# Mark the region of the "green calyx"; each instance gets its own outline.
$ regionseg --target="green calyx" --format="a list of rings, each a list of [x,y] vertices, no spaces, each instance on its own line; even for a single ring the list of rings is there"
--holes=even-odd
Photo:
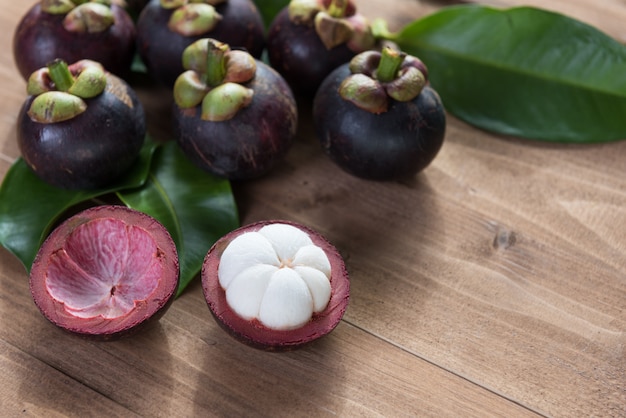
[[[42,11],[51,14],[66,14],[75,8],[83,4],[90,3],[95,3],[104,5],[109,7],[113,4],[111,0],[40,0],[40,6]]]
[[[32,96],[36,96],[51,90],[52,81],[51,81],[48,68],[44,67],[32,73],[27,81],[27,94]]]
[[[207,2],[179,1],[169,1],[168,3],[172,3],[165,8],[174,9],[168,22],[168,28],[172,31],[185,36],[198,36],[209,32],[214,29],[217,24],[221,21],[222,17],[216,10],[213,4]]]
[[[227,0],[160,0],[160,6],[165,9],[176,9],[183,6],[187,4],[197,3],[201,3],[208,4],[214,6],[227,2]]]
[[[37,96],[33,101],[27,113],[33,121],[40,123],[57,123],[71,119],[85,111],[87,107],[86,103],[80,98],[69,93],[57,91],[48,91]]]
[[[69,93],[85,99],[96,97],[104,91],[107,81],[103,68],[98,66],[88,65],[81,69],[74,79],[72,85],[66,90]]]
[[[402,102],[408,102],[417,97],[427,83],[427,71],[425,65],[417,58],[406,54],[388,46],[383,48],[381,52],[373,51],[367,51],[356,56],[351,60],[349,67],[352,74],[345,79],[340,86],[339,93],[343,99],[350,101],[360,108],[370,112],[378,114],[387,111],[391,100]]]
[[[368,20],[357,12],[352,0],[332,0],[328,1],[318,0],[291,0],[288,6],[289,18],[293,23],[313,26],[321,41],[328,50],[343,44],[355,52],[361,52],[373,48],[376,42]]]
[[[192,70],[187,70],[179,76],[175,82],[173,89],[174,93],[174,99],[177,105],[182,108],[190,108],[195,106],[202,102],[207,93],[209,92],[210,88],[201,78],[200,74]]]
[[[322,12],[333,18],[341,19],[355,14],[355,7],[351,0],[330,0],[325,2],[324,0],[291,0],[287,6],[290,19],[293,23],[311,24],[318,13]]]
[[[63,22],[64,28],[70,32],[83,33],[98,33],[106,30],[116,22],[111,9],[111,0],[73,0],[41,0],[40,5],[43,12],[58,15],[65,15]]]
[[[382,86],[375,80],[363,74],[356,73],[346,78],[341,84],[339,88],[339,93],[341,97],[353,103],[362,109],[372,113],[379,114],[387,111],[388,107],[388,98]]]
[[[69,0],[41,0],[40,5],[42,11],[51,14],[63,14],[63,15],[67,13],[71,10],[77,6],[73,1]]]
[[[27,93],[32,96],[36,96],[28,112],[32,120],[42,123],[53,123],[68,120],[78,115],[86,110],[87,106],[84,100],[95,97],[103,92],[107,83],[106,73],[104,69],[99,63],[88,60],[81,60],[69,66],[63,60],[55,60],[46,67],[33,72],[29,78],[27,85]]]
[[[313,21],[316,14],[323,9],[321,3],[317,0],[291,0],[288,5],[288,11],[289,17],[291,21],[297,24],[305,24]]]
[[[230,50],[228,45],[213,39],[207,38],[195,42],[184,50],[182,60],[186,71],[177,78],[173,90],[174,100],[180,108],[192,108],[202,104],[201,119],[209,121],[222,121],[230,119],[241,109],[249,105],[253,97],[253,90],[243,86],[253,79],[256,73],[256,60],[246,52],[238,50]]]
[[[337,46],[349,42],[353,35],[353,27],[346,19],[334,17],[326,12],[320,11],[322,12],[317,13],[314,20],[315,29],[324,46],[329,50]]]
[[[186,0],[160,0],[160,5],[162,8],[169,9],[175,9],[183,6],[184,5],[190,3]]]
[[[252,100],[253,96],[253,90],[236,83],[227,82],[212,89],[207,93],[202,101],[202,111],[201,116],[203,120],[212,121],[223,121],[228,120],[234,117],[240,109],[248,106]]]

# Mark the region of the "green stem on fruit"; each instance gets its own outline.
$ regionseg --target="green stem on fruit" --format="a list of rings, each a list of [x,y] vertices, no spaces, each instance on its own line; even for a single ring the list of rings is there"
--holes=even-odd
[[[327,13],[332,17],[337,18],[341,18],[345,17],[346,12],[348,4],[348,0],[332,0],[328,8],[327,9]]]
[[[184,109],[191,108],[201,104],[202,109],[201,120],[216,122],[232,119],[238,111],[251,103],[255,91],[242,85],[253,79],[256,73],[256,61],[251,55],[243,51],[230,49],[229,45],[212,38],[206,38],[195,41],[185,49],[182,55],[183,67],[188,69],[178,77],[174,85],[173,92],[175,101],[179,108]]]
[[[59,91],[67,92],[74,84],[74,78],[66,62],[59,59],[55,59],[47,65],[50,77],[54,83],[55,87]]]
[[[398,71],[404,60],[406,54],[388,46],[382,49],[381,54],[381,58],[376,73],[376,77],[379,81],[384,83],[393,81],[397,77]]]
[[[208,49],[206,70],[204,76],[207,85],[213,87],[220,85],[223,81],[226,74],[226,61],[225,57],[229,47],[229,45],[210,39],[208,41]]]

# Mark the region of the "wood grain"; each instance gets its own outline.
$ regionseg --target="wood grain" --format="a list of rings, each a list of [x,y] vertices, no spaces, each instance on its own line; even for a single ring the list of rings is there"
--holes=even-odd
[[[482,132],[449,115],[446,142],[434,163],[409,183],[383,183],[358,180],[339,170],[321,152],[313,134],[309,108],[303,104],[297,143],[284,163],[265,178],[253,182],[233,184],[243,224],[262,219],[290,219],[313,226],[331,240],[344,256],[351,276],[351,302],[343,322],[327,337],[294,353],[270,354],[243,346],[224,333],[213,320],[195,282],[154,327],[129,339],[105,344],[73,338],[46,322],[31,300],[25,270],[9,252],[0,248],[0,409],[5,416],[452,416],[553,416],[557,417],[626,416],[626,179],[626,142],[584,146],[546,144]],[[15,138],[15,121],[26,87],[14,67],[11,51],[12,29],[30,4],[1,0],[0,77],[4,98],[0,103],[0,180],[19,154]],[[499,7],[531,4],[564,13],[592,24],[619,40],[625,40],[626,2],[615,0],[526,1],[498,0],[483,2]],[[385,17],[395,27],[442,7],[435,2],[397,0],[392,8],[384,0],[363,0],[363,11],[370,17]],[[153,135],[169,140],[169,92],[138,85]]]

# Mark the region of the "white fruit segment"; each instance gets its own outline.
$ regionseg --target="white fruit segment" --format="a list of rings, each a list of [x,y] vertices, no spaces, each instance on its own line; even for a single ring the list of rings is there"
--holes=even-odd
[[[230,242],[222,254],[218,270],[219,283],[225,291],[227,302],[233,311],[243,318],[249,320],[256,319],[268,328],[278,330],[287,330],[299,328],[308,322],[314,314],[323,311],[328,304],[331,294],[330,278],[331,270],[330,262],[325,252],[314,244],[307,233],[291,225],[277,223],[267,225],[255,232],[247,232],[240,235]]]
[[[106,319],[117,318],[130,312],[135,306],[137,301],[145,301],[156,288],[162,274],[163,267],[159,258],[157,244],[150,234],[142,228],[130,225],[116,219],[98,219],[83,224],[74,229],[67,239],[63,248],[55,252],[50,258],[46,278],[46,289],[52,297],[63,304],[66,311],[77,317],[90,318],[100,316]]]

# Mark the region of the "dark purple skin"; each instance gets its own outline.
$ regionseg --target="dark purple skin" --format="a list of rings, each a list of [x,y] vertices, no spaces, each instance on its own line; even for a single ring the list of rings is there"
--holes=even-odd
[[[296,94],[306,97],[313,97],[318,87],[329,73],[339,66],[349,61],[356,53],[343,44],[328,50],[321,41],[313,25],[301,24],[295,24],[289,19],[288,8],[283,8],[275,18],[268,29],[267,45],[268,57],[270,63],[285,79]]]
[[[101,63],[106,70],[123,78],[129,75],[135,51],[135,24],[124,9],[116,5],[112,6],[115,22],[110,28],[100,33],[76,33],[67,31],[62,24],[65,15],[55,15],[43,12],[38,2],[23,17],[16,29],[13,41],[13,53],[16,65],[20,73],[25,80],[36,70],[42,68],[55,59],[60,59],[72,63],[84,59],[90,59]]]
[[[182,55],[185,48],[197,40],[208,37],[229,44],[232,49],[245,49],[256,58],[260,58],[265,47],[265,30],[261,15],[252,0],[229,0],[225,3],[215,6],[218,13],[222,15],[222,20],[210,31],[200,35],[188,37],[171,31],[168,27],[168,22],[173,11],[161,7],[159,0],[151,0],[141,13],[137,22],[137,49],[150,75],[159,83],[172,88],[177,77],[185,70],[182,65]]]
[[[347,65],[343,65],[330,74],[321,86],[314,100],[313,113],[316,134],[326,154],[344,170],[358,177],[373,180],[402,180],[412,177],[429,165],[438,153],[443,143],[446,124],[445,112],[441,101],[435,90],[427,85],[414,100],[407,102],[399,102],[391,99],[388,111],[377,115],[361,109],[339,96],[338,89],[341,83],[351,73]]]
[[[46,124],[33,121],[27,113],[35,96],[29,96],[23,105],[18,116],[17,131],[18,146],[27,165],[44,181],[59,188],[88,190],[106,186],[128,171],[136,159],[142,147],[146,131],[144,110],[135,92],[121,79],[108,73],[107,87],[103,93],[93,98],[84,100],[88,106],[86,111],[68,121]]]
[[[216,122],[201,120],[201,105],[184,110],[174,104],[173,117],[173,126],[175,137],[183,151],[191,161],[199,167],[217,176],[231,180],[247,180],[263,176],[282,159],[292,145],[297,127],[297,109],[295,99],[288,85],[276,71],[257,60],[257,70],[255,78],[244,86],[254,90],[254,95],[251,103],[236,114],[232,119]]]

